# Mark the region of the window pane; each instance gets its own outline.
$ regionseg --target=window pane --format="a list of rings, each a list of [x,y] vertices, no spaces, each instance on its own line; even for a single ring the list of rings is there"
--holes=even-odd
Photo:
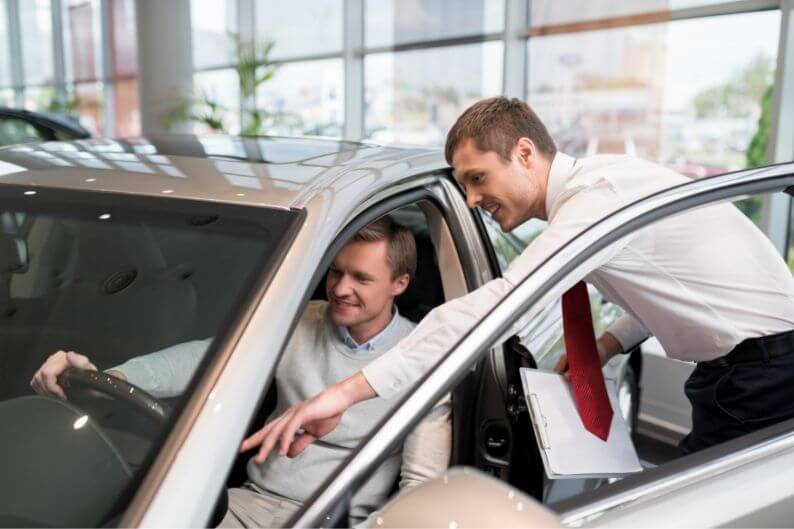
[[[365,43],[367,47],[384,46],[435,39],[439,39],[503,31],[504,25],[504,0],[367,0],[365,6]]]
[[[14,106],[14,91],[11,89],[2,89],[0,92],[0,106]]]
[[[269,134],[298,135],[306,134],[341,137],[344,118],[344,71],[342,58],[285,64],[278,69],[272,79],[261,86],[257,95],[258,107],[266,113],[264,130]]]
[[[114,86],[114,96],[115,128],[114,135],[117,137],[127,137],[140,135],[140,116],[138,100],[138,94],[137,79],[116,82]]]
[[[95,136],[100,136],[104,134],[102,118],[102,99],[103,89],[101,83],[81,83],[74,86],[74,95],[75,107],[74,112],[78,117],[81,124]]]
[[[258,39],[275,42],[272,58],[292,57],[312,54],[341,52],[343,45],[342,37],[343,23],[343,0],[294,0],[287,2],[276,0],[258,0],[256,4],[256,33]]]
[[[628,153],[659,161],[693,177],[705,176],[747,166],[751,141],[757,131],[764,95],[773,80],[780,16],[779,12],[773,11],[544,37],[530,39],[530,86],[529,101],[547,125],[563,151],[576,156],[599,153]]]
[[[730,4],[732,0],[634,0],[630,2],[617,2],[613,0],[570,0],[563,2],[551,0],[531,0],[531,22],[534,29],[541,29],[550,26],[565,24],[588,22],[610,22],[610,18],[623,20],[611,20],[612,23],[635,23],[641,21],[652,21],[663,22],[669,20],[669,10],[702,6],[713,4]],[[546,28],[550,29],[563,30],[566,28]]]
[[[443,144],[446,133],[460,113],[477,99],[501,94],[502,70],[502,42],[489,43],[402,52],[367,55],[365,62],[365,74],[366,136],[376,141],[439,145]]]
[[[8,43],[9,35],[9,30],[7,20],[7,11],[6,0],[0,0],[0,36],[3,40],[3,44],[0,48],[0,86],[11,86],[12,84],[10,65],[10,51]]]
[[[238,133],[240,128],[239,111],[240,106],[238,78],[236,72],[230,69],[204,72],[194,74],[194,82],[198,100],[194,106],[193,116],[204,116],[208,118],[196,121],[194,129],[197,133],[220,132]],[[216,120],[220,121],[221,129],[214,128],[211,123]]]
[[[24,92],[24,107],[29,110],[38,111],[48,111],[53,103],[55,94],[53,86],[48,86],[44,87],[27,87]]]
[[[49,0],[28,0],[19,3],[19,10],[22,46],[23,64],[26,84],[38,84],[53,81],[52,32],[52,18]]]
[[[201,68],[231,64],[234,60],[234,47],[232,35],[238,31],[236,4],[235,0],[191,0],[191,11],[193,62],[195,68]]]
[[[93,81],[98,79],[101,66],[101,41],[100,8],[97,0],[70,0],[64,4],[64,29],[67,79],[75,81]]]
[[[126,76],[134,76],[137,72],[137,56],[134,0],[113,0],[111,6],[111,43],[113,47],[112,56],[113,77]]]

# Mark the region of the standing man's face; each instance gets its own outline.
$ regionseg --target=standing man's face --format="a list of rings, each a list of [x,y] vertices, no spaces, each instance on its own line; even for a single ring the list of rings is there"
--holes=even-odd
[[[504,231],[510,231],[531,218],[546,219],[545,202],[549,163],[534,146],[530,140],[522,138],[513,150],[510,163],[505,162],[495,151],[480,151],[472,140],[468,140],[455,150],[452,159],[455,177],[465,190],[467,203],[470,208],[479,207],[488,212]]]
[[[409,281],[408,273],[394,279],[387,259],[388,241],[364,242],[355,241],[346,245],[335,258],[327,276],[326,290],[331,312],[331,317],[335,324],[347,327],[355,339],[357,330],[361,330],[363,335],[367,335],[368,327],[372,327],[376,333],[391,321],[393,300],[406,289]]]

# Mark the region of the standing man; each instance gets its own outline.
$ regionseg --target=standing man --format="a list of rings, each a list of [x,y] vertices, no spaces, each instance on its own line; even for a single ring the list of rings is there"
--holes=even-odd
[[[693,408],[693,429],[679,446],[687,454],[794,416],[794,279],[780,256],[761,231],[731,204],[716,204],[671,217],[632,234],[600,253],[586,279],[626,313],[597,339],[597,353],[602,364],[654,334],[671,358],[699,362],[685,389]],[[503,275],[469,294],[434,309],[409,336],[353,376],[290,409],[259,431],[260,454],[268,454],[279,440],[281,454],[295,455],[313,440],[330,432],[348,407],[374,397],[386,398],[414,383],[491,308],[558,248],[605,215],[652,193],[687,182],[688,178],[662,166],[627,156],[598,156],[576,159],[559,152],[542,122],[523,101],[498,97],[477,102],[461,115],[447,136],[445,155],[472,208],[481,207],[508,232],[533,217],[548,221],[548,228],[530,244]],[[563,357],[556,368],[563,372],[567,361]]]

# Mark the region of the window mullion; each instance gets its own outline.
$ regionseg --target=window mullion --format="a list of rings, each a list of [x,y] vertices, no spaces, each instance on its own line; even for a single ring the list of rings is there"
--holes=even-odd
[[[769,141],[767,148],[767,162],[772,163],[790,161],[794,155],[794,0],[783,0],[781,4],[781,24],[776,73],[770,112],[771,119]],[[782,255],[786,257],[788,244],[790,219],[791,199],[787,194],[778,193],[767,197],[762,212],[762,227],[769,238]]]
[[[10,70],[12,85],[14,92],[15,106],[20,107],[24,107],[24,69],[22,53],[20,24],[18,0],[7,0],[6,6],[7,10],[7,19],[9,32]]]
[[[344,104],[344,119],[343,138],[350,140],[361,140],[364,136],[364,56],[362,51],[364,46],[364,0],[344,0],[344,7]]]

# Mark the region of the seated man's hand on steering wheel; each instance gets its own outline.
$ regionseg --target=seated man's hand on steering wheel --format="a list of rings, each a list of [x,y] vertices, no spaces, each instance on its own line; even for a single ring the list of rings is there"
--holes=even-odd
[[[69,368],[97,371],[96,366],[85,356],[72,351],[64,351],[60,350],[50,356],[36,372],[30,382],[31,387],[39,394],[49,396],[55,396],[64,400],[68,400],[62,388],[58,384],[57,379],[59,375]]]

